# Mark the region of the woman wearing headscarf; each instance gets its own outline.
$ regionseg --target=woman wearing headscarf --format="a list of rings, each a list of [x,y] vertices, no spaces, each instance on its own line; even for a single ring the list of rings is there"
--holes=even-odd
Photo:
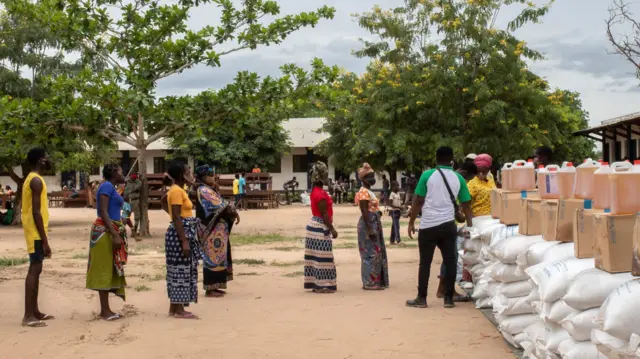
[[[307,225],[305,241],[304,273],[305,277],[304,288],[309,289],[316,293],[334,293],[337,289],[337,277],[332,248],[332,239],[338,238],[338,234],[333,225],[333,203],[331,197],[323,188],[324,184],[328,182],[328,170],[326,164],[318,161],[312,165],[310,174],[313,187],[310,197],[312,216]]]
[[[196,216],[201,222],[200,242],[202,246],[203,264],[203,285],[207,297],[220,297],[226,294],[227,282],[233,280],[231,245],[229,238],[235,219],[235,224],[240,223],[240,217],[234,206],[223,198],[216,189],[215,174],[213,168],[207,165],[196,167],[196,174],[199,181],[197,188]]]
[[[356,195],[356,200],[361,212],[361,216],[357,228],[359,249],[361,258],[361,274],[364,290],[382,290],[389,287],[388,266],[386,249],[384,241],[381,220],[381,214],[379,208],[379,201],[371,190],[376,181],[374,171],[368,163],[364,163],[362,167],[358,170],[358,177],[362,182],[362,187]]]
[[[496,188],[494,180],[489,176],[492,163],[492,159],[490,155],[486,154],[481,154],[476,156],[474,162],[477,168],[477,176],[468,182],[468,186],[472,199],[471,206],[474,217],[489,215],[491,214],[491,191]]]

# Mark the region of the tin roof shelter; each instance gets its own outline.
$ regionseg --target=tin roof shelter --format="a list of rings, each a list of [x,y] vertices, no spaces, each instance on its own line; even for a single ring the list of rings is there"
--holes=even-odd
[[[601,125],[578,131],[573,134],[576,136],[583,136],[602,143],[602,159],[611,163],[625,159],[632,161],[640,157],[638,142],[640,138],[640,112],[633,113],[608,120],[602,121]]]

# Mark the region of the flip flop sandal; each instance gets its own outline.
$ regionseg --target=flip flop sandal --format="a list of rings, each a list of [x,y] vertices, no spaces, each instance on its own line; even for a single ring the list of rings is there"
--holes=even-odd
[[[122,317],[121,315],[116,313],[116,314],[113,315],[105,319],[103,317],[103,320],[108,321],[115,321],[121,319],[122,319]]]
[[[34,321],[26,322],[21,323],[23,327],[29,327],[33,328],[46,327],[47,325],[44,321],[38,320]]]
[[[43,321],[52,320],[56,318],[52,315],[46,314],[39,320]]]
[[[199,319],[199,317],[198,317],[192,313],[186,313],[181,315],[175,314],[173,316],[174,318],[179,319]]]

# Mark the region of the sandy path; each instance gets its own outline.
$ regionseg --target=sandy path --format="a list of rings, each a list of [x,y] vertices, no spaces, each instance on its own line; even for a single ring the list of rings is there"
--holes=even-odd
[[[408,248],[389,248],[391,289],[383,292],[363,292],[361,288],[358,250],[354,248],[357,211],[353,206],[336,207],[336,221],[342,239],[335,244],[344,248],[335,250],[339,291],[336,295],[316,295],[303,291],[300,263],[303,253],[301,241],[309,214],[309,208],[291,207],[277,210],[245,212],[233,235],[281,234],[287,242],[234,247],[234,260],[252,259],[265,261],[262,265],[235,264],[236,279],[229,284],[229,295],[220,299],[205,299],[200,292],[200,302],[191,309],[203,318],[198,321],[169,319],[166,314],[168,308],[164,278],[163,234],[167,224],[167,215],[156,211],[151,214],[153,238],[132,245],[133,254],[127,269],[129,286],[126,305],[116,298],[112,298],[112,306],[128,315],[123,321],[109,323],[97,320],[98,300],[96,293],[84,289],[88,230],[94,215],[94,211],[74,209],[52,209],[51,241],[55,257],[46,263],[41,283],[41,309],[57,316],[47,329],[28,330],[19,326],[23,310],[24,277],[27,266],[0,267],[0,358],[46,357],[51,358],[113,358],[117,357],[164,358],[226,357],[231,358],[482,358],[498,359],[514,357],[497,331],[471,303],[460,304],[455,310],[445,310],[434,295],[434,285],[430,290],[430,309],[420,310],[404,307],[404,301],[415,295],[418,256],[414,241]],[[24,242],[21,230],[0,228],[0,256],[24,257]],[[431,283],[436,281],[440,257],[436,254]]]

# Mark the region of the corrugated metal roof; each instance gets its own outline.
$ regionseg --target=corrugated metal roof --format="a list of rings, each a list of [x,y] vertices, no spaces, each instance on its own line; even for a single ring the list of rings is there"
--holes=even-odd
[[[325,118],[293,118],[284,122],[283,125],[284,129],[288,132],[293,147],[314,147],[330,136],[326,133],[318,133],[317,130],[321,129],[325,121]],[[168,143],[165,139],[160,139],[148,146],[147,150],[169,150],[171,149]],[[135,151],[136,149],[132,146],[123,142],[118,142],[118,147],[119,151]]]
[[[577,131],[572,134],[576,135],[586,135],[591,133],[598,132],[608,129],[617,125],[624,124],[630,122],[640,122],[640,112],[633,113],[621,116],[607,120],[602,121],[601,125],[588,128],[583,130]]]

